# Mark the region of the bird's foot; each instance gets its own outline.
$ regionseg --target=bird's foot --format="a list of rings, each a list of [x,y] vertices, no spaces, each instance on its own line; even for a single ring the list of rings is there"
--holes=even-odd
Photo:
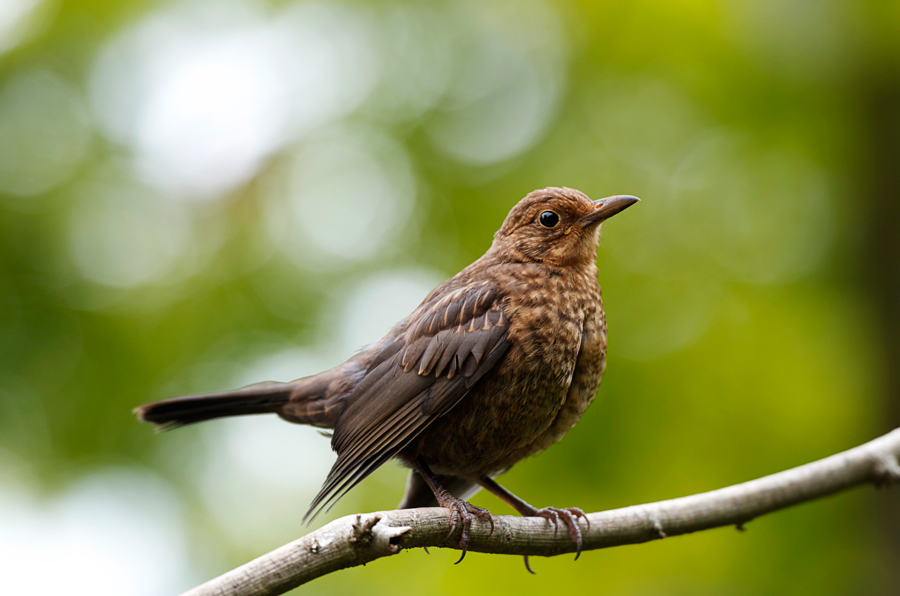
[[[569,530],[571,538],[575,541],[577,547],[575,561],[579,558],[582,548],[582,535],[577,523],[579,518],[583,518],[587,524],[587,528],[590,529],[590,523],[588,518],[584,512],[579,508],[575,507],[569,508],[544,507],[533,512],[531,516],[536,517],[540,517],[550,520],[554,525],[554,535],[558,535],[559,522],[561,518]]]
[[[493,533],[494,525],[491,513],[487,510],[473,505],[446,492],[442,492],[438,497],[439,503],[441,507],[449,509],[451,513],[450,530],[445,540],[449,539],[460,525],[462,529],[459,544],[462,554],[455,564],[461,563],[466,554],[470,536],[470,528],[473,517],[477,517],[486,523],[490,523],[490,532]]]

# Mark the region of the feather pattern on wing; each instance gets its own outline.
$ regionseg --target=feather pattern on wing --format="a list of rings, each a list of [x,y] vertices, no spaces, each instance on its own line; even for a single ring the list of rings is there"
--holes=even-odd
[[[494,285],[487,281],[440,293],[423,303],[406,321],[404,330],[385,345],[375,358],[351,398],[334,431],[332,446],[339,456],[321,490],[312,503],[304,519],[312,519],[380,466],[396,455],[433,422],[456,405],[480,378],[500,361],[509,347],[508,333],[509,319],[504,310],[504,300]]]

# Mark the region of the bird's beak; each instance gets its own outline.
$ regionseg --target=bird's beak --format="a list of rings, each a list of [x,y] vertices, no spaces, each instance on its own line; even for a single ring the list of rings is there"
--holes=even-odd
[[[594,206],[593,211],[582,217],[578,220],[578,224],[583,228],[587,227],[593,224],[599,223],[617,214],[632,205],[640,201],[637,197],[626,195],[618,195],[596,200],[592,202]]]

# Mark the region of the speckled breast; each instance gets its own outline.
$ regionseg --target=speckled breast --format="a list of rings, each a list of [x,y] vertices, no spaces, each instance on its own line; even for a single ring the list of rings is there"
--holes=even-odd
[[[575,424],[594,396],[605,364],[606,332],[595,269],[548,276],[546,268],[524,267],[507,272],[502,286],[511,289],[505,299],[504,310],[509,315],[511,348],[497,368],[479,382],[460,403],[423,433],[415,447],[418,456],[423,457],[436,473],[474,477],[500,473],[523,458],[541,451],[560,439]]]

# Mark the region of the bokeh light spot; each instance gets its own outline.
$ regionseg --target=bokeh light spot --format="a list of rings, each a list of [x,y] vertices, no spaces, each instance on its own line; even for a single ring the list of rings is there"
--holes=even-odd
[[[37,10],[42,5],[42,0],[3,0],[0,4],[0,54],[10,50],[18,45],[26,38]]]
[[[304,145],[294,158],[286,176],[286,186],[272,189],[267,220],[270,234],[285,254],[303,269],[322,270],[371,259],[378,255],[402,246],[406,223],[411,216],[415,191],[415,181],[404,149],[386,137],[340,131]]]
[[[342,349],[355,351],[367,344],[376,341],[382,337],[398,322],[413,312],[432,289],[445,280],[438,272],[421,269],[409,269],[383,272],[363,278],[351,288],[342,288],[338,313],[340,324],[339,336]]]
[[[557,102],[564,83],[566,47],[556,15],[552,8],[541,1],[486,4],[466,3],[456,17],[470,24],[462,29],[466,36],[458,41],[452,86],[444,106],[427,125],[426,129],[436,146],[448,155],[464,163],[484,165],[514,157],[531,146],[555,115]]]
[[[0,558],[3,562],[5,591],[17,594],[58,594],[105,596],[131,595],[146,596],[179,592],[196,579],[186,566],[187,547],[180,505],[171,488],[156,476],[146,471],[126,468],[111,468],[88,476],[57,497],[43,500],[25,487],[6,483],[0,484]],[[52,562],[53,573],[47,573],[48,561]]]
[[[233,0],[226,2],[198,2],[171,6],[149,17],[113,40],[97,59],[92,79],[92,105],[105,134],[133,151],[136,170],[148,183],[185,197],[216,197],[253,177],[266,158],[305,131],[341,115],[363,99],[377,69],[371,67],[364,28],[347,10],[307,4],[288,7],[283,13],[269,14],[256,4]]]
[[[48,70],[37,70],[19,74],[6,81],[0,91],[0,192],[18,196],[30,196],[47,192],[67,180],[86,156],[92,136],[89,120],[79,95],[73,87],[56,74]]]
[[[107,286],[128,287],[157,281],[178,267],[188,249],[191,236],[190,215],[182,204],[165,201],[152,189],[118,178],[114,173],[86,183],[81,189],[78,204],[70,219],[68,236],[71,257],[78,271],[87,279]]]

